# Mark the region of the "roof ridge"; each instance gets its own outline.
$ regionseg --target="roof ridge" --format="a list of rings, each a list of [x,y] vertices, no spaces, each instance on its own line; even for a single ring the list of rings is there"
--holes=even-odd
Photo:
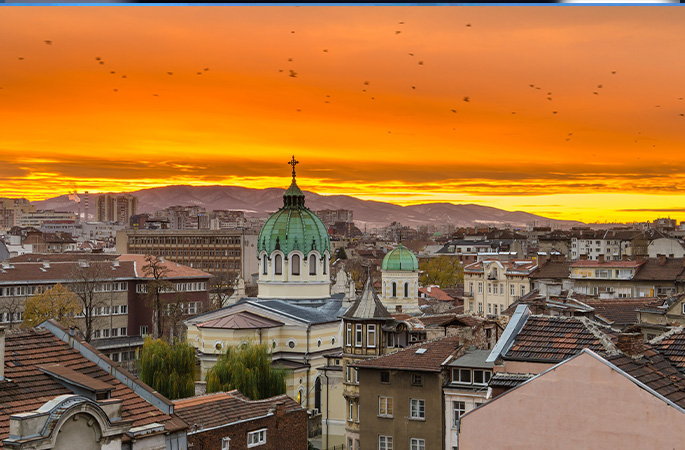
[[[672,329],[656,337],[649,341],[647,342],[651,345],[655,345],[661,343],[664,339],[669,338],[675,334],[684,330],[685,328],[685,327],[681,325],[682,326],[672,328]]]
[[[605,349],[607,356],[619,355],[621,353],[616,346],[611,340],[608,335],[603,332],[599,329],[600,326],[601,325],[585,317],[578,317],[578,320],[584,325],[587,330],[597,337],[600,343]]]

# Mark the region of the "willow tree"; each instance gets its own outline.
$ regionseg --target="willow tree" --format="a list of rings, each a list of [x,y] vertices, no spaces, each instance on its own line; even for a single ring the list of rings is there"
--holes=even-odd
[[[194,384],[195,354],[194,348],[186,342],[177,342],[171,345],[160,339],[154,340],[148,337],[145,341],[141,355],[141,368],[140,379],[161,394],[169,399],[175,399],[189,397],[195,394]]]
[[[272,356],[267,344],[258,344],[249,343],[238,346],[229,346],[224,354],[220,355],[216,364],[207,372],[207,393],[236,389],[251,399],[256,400],[272,397],[286,392],[286,379],[287,373],[285,369],[277,369],[272,366]]]

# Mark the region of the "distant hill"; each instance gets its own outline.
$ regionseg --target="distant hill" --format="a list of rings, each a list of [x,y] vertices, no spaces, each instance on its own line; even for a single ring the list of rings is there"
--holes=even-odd
[[[304,190],[306,197],[306,206],[313,210],[330,209],[349,209],[354,211],[355,222],[362,222],[371,226],[378,226],[394,222],[413,227],[424,224],[442,224],[449,223],[458,226],[472,226],[480,223],[507,224],[522,226],[535,222],[538,226],[549,226],[567,228],[585,224],[577,221],[556,220],[521,211],[508,211],[491,207],[472,204],[431,203],[409,206],[401,206],[383,202],[363,200],[344,195],[324,196]],[[263,217],[275,211],[282,206],[284,189],[275,188],[255,189],[233,186],[194,186],[178,185],[130,192],[139,199],[139,212],[152,212],[175,205],[195,205],[204,206],[207,211],[223,209],[228,210],[244,210],[248,216]],[[66,194],[52,199],[32,202],[39,209],[53,209],[63,211],[77,211],[77,204],[69,200]],[[89,212],[94,215],[97,194],[91,194]]]

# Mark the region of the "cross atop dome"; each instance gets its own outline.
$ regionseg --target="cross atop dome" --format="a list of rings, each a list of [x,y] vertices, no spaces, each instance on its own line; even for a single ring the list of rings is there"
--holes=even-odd
[[[293,154],[291,161],[288,162],[288,164],[292,166],[292,177],[295,178],[296,176],[295,167],[298,163],[299,165],[299,161],[295,160],[295,158]]]

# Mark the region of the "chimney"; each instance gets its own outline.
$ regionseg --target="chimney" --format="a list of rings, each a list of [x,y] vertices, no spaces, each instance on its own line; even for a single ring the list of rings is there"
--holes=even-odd
[[[579,258],[581,260],[587,260],[588,258],[587,254],[581,254]]]
[[[618,349],[626,355],[626,356],[633,357],[641,356],[644,351],[644,344],[643,346],[644,339],[642,333],[620,333],[618,336],[618,340],[616,345]]]
[[[470,346],[473,339],[473,331],[471,327],[463,327],[458,329],[459,343],[461,345],[465,347],[469,347]]]
[[[600,263],[604,263],[605,261],[605,256],[604,254],[600,254],[599,256],[598,254],[598,262]]]
[[[4,375],[5,365],[5,327],[0,326],[0,381],[5,379]]]
[[[621,260],[624,261],[628,261],[628,255],[624,253],[623,255],[622,253]],[[685,262],[685,259],[684,260]]]
[[[538,252],[537,255],[537,263],[538,267],[542,267],[548,260],[548,256],[546,252]]]
[[[661,266],[665,265],[666,261],[666,255],[664,254],[657,254],[658,264]]]

